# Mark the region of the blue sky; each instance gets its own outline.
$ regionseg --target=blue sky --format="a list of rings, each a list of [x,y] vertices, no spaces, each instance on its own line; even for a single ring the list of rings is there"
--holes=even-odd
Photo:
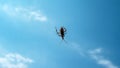
[[[118,0],[68,0],[50,0],[15,0],[17,1],[11,0],[0,0],[0,68],[120,68],[120,63],[119,59],[120,57],[119,53],[120,37],[120,5],[120,1]],[[55,31],[55,27],[59,28],[63,26],[67,29],[67,33],[65,37],[66,43],[63,40],[61,43],[61,38],[57,35]]]

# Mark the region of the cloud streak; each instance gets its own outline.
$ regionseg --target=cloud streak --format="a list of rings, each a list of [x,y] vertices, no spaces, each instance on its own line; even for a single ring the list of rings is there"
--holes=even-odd
[[[69,44],[68,44],[70,48],[79,54],[79,55],[84,56],[85,56],[85,51],[83,51],[83,50],[80,46],[79,44],[75,43],[71,43]]]
[[[34,61],[30,59],[22,56],[22,55],[14,53],[9,53],[7,54],[2,57],[0,57],[0,68],[27,68],[28,63],[32,63]]]
[[[21,7],[12,6],[7,4],[3,4],[5,5],[2,5],[2,10],[8,15],[12,17],[23,18],[21,19],[32,20],[42,22],[46,22],[47,21],[47,17],[43,14],[39,11],[41,10],[31,10],[27,8]]]
[[[105,59],[103,55],[100,55],[102,52],[103,51],[102,48],[99,48],[89,51],[89,56],[90,54],[91,58],[97,61],[97,63],[105,67],[106,68],[118,68],[118,66],[114,65],[110,60],[106,59]]]
[[[97,62],[97,64],[101,65],[106,68],[120,68],[118,66],[114,65],[115,64],[111,61],[107,59],[106,59],[104,55],[102,55],[103,49],[104,48],[98,48],[88,51],[90,50],[86,50],[81,47],[80,46],[79,44],[75,43],[72,43],[68,44],[71,49],[75,51],[81,56],[86,57],[91,57],[88,59],[92,59],[91,58],[95,61]]]

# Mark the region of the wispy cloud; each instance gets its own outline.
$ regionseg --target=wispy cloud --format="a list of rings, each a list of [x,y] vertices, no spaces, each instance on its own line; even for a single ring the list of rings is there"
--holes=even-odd
[[[114,65],[110,60],[106,59],[105,58],[102,54],[101,56],[101,54],[103,50],[102,48],[99,48],[89,51],[89,56],[90,54],[91,58],[97,61],[97,63],[107,68],[118,68],[118,66]]]
[[[114,65],[114,63],[110,60],[106,59],[105,56],[101,53],[103,52],[103,48],[98,48],[91,50],[85,50],[84,48],[80,47],[80,45],[76,43],[70,43],[68,44],[71,49],[75,51],[79,54],[81,55],[79,56],[87,57],[91,57],[88,59],[92,59],[91,58],[97,62],[97,64],[99,64],[106,68],[120,68],[118,66]],[[67,47],[68,47],[68,46],[67,45]]]
[[[15,17],[29,20],[33,20],[43,22],[47,21],[47,17],[42,13],[41,14],[40,10],[33,10],[26,8],[25,8],[21,6],[17,7],[18,6],[13,6],[6,4],[5,4],[1,6],[2,10],[7,14],[10,16],[14,17],[17,18]]]
[[[0,58],[0,68],[27,68],[28,63],[32,63],[34,61],[32,59],[24,57],[22,55],[14,53],[9,53],[1,57]]]
[[[81,48],[79,44],[75,43],[71,43],[69,44],[68,44],[70,48],[78,53],[79,55],[84,56],[85,56],[85,51]]]

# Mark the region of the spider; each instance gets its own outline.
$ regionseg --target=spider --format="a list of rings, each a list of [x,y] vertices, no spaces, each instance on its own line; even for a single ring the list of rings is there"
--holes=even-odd
[[[59,33],[56,28],[56,31],[59,37],[60,36],[62,39],[63,41],[67,30],[65,30],[67,29],[62,26],[59,31]]]

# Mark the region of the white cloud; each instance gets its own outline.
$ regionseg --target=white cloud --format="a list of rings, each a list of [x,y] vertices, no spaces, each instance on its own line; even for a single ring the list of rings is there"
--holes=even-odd
[[[22,56],[19,54],[15,54],[17,53],[13,54],[15,53],[9,53],[1,57],[0,58],[0,68],[27,68],[28,63],[32,63],[34,61],[30,59]]]
[[[84,53],[83,49],[80,47],[81,46],[76,43],[73,43],[69,44],[70,48],[75,51],[82,56],[85,56],[85,51]]]
[[[88,52],[91,54],[100,54],[102,52],[102,48],[98,48],[96,49]]]
[[[102,52],[103,52],[103,48],[97,48],[93,50],[87,51],[84,48],[80,47],[80,45],[76,43],[66,43],[68,44],[67,47],[70,47],[72,50],[76,51],[78,54],[80,54],[80,56],[83,56],[83,57],[89,57],[93,59],[97,62],[97,64],[99,64],[102,65],[103,67],[105,67],[105,68],[118,68],[119,67],[113,64],[113,62],[110,61],[111,60],[105,59],[104,55],[102,55]],[[69,46],[68,45],[69,45]]]
[[[102,52],[103,51],[102,48],[97,48],[97,49],[89,51],[89,56],[90,54],[91,58],[97,61],[97,63],[107,68],[118,68],[118,66],[114,65],[110,60],[106,59],[105,59],[103,55],[100,55]]]
[[[47,17],[40,12],[40,10],[31,10],[27,8],[21,7],[12,6],[7,4],[3,4],[5,5],[2,5],[2,10],[7,14],[10,16],[14,17],[15,18],[20,18],[28,20],[32,21],[31,20],[43,22],[47,21]]]
[[[47,17],[42,15],[42,13],[41,15],[39,11],[37,12],[34,11],[30,12],[30,13],[29,17],[33,17],[35,20],[42,21],[42,22],[47,21]]]
[[[15,16],[15,14],[14,9],[9,7],[9,6],[5,4],[5,5],[2,6],[2,10],[7,14],[11,16]]]

